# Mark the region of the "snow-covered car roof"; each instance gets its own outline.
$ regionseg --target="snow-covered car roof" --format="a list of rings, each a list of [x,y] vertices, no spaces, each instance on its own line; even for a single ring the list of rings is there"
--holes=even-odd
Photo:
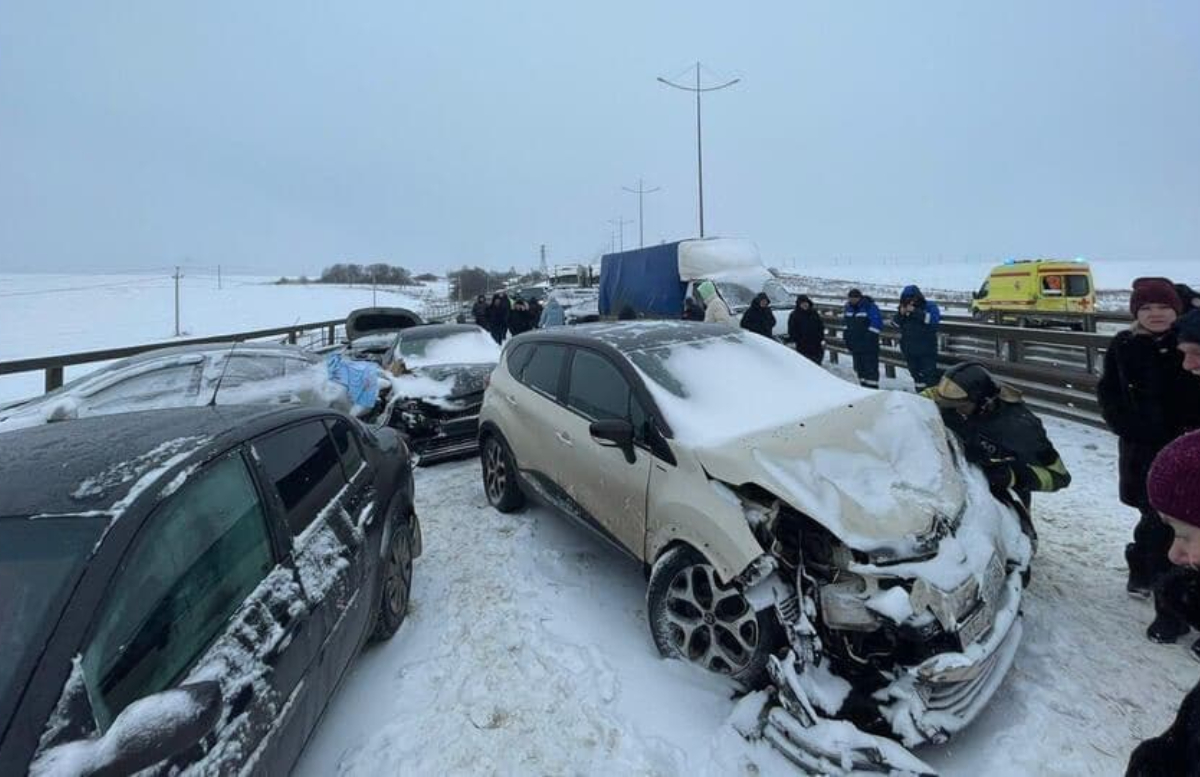
[[[284,413],[312,413],[292,406],[263,406],[259,405],[174,408],[82,418],[67,424],[52,424],[5,432],[0,450],[0,470],[6,483],[22,483],[20,488],[0,488],[0,516],[64,515],[110,511],[128,497],[139,479],[178,456],[190,454],[232,430],[241,431],[258,420]]]
[[[0,409],[0,429],[2,433],[47,422],[72,420],[85,416],[206,404],[216,394],[218,404],[264,404],[297,403],[342,407],[344,390],[328,379],[321,357],[297,346],[271,343],[231,343],[227,342],[157,349],[109,364],[68,383],[54,391]]]

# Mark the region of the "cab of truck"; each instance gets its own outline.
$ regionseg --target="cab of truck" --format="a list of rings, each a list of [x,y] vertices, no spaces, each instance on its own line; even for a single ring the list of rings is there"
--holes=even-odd
[[[1064,324],[1073,325],[1079,322],[1078,315],[1095,312],[1095,289],[1089,264],[1080,260],[1028,259],[1009,261],[993,268],[979,290],[973,293],[972,314],[979,318],[985,318],[996,312],[1030,325]]]

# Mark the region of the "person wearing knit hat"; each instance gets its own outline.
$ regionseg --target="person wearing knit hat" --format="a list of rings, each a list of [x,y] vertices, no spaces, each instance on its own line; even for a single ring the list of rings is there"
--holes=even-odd
[[[1127,589],[1131,595],[1147,598],[1170,568],[1167,552],[1172,536],[1148,502],[1145,479],[1155,456],[1165,445],[1183,433],[1200,426],[1200,383],[1182,368],[1183,356],[1179,351],[1173,327],[1182,305],[1173,284],[1165,278],[1139,278],[1133,282],[1129,305],[1135,320],[1130,328],[1115,335],[1105,353],[1104,370],[1096,390],[1102,414],[1109,428],[1118,436],[1121,502],[1137,509],[1141,515],[1125,552],[1129,573]],[[1148,634],[1152,639],[1171,642],[1187,630],[1186,623],[1162,613],[1151,625]]]
[[[1200,376],[1200,310],[1193,310],[1177,320],[1175,327],[1178,344],[1177,348],[1183,355],[1183,368],[1194,375]]]
[[[1149,277],[1135,279],[1132,285],[1132,291],[1130,297],[1130,312],[1136,318],[1141,310],[1148,306],[1158,306],[1163,309],[1170,308],[1174,313],[1172,320],[1183,312],[1183,305],[1175,286],[1171,281],[1165,278]]]
[[[1193,432],[1177,439],[1162,450],[1152,465],[1147,481],[1148,499],[1175,535],[1168,557],[1179,568],[1164,588],[1163,605],[1175,608],[1178,615],[1194,627],[1200,627],[1200,537],[1200,432]],[[1200,683],[1184,699],[1175,721],[1163,734],[1140,744],[1132,753],[1127,771],[1128,776],[1195,775],[1200,771]],[[1191,648],[1192,656],[1200,659],[1200,640]]]

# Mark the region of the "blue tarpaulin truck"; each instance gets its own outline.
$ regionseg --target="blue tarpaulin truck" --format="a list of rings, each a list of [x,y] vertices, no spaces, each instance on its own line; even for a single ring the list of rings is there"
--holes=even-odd
[[[752,241],[726,238],[706,238],[680,241],[604,255],[601,261],[599,308],[601,317],[615,317],[627,304],[638,316],[650,318],[677,318],[681,316],[685,297],[694,294],[695,287],[704,280],[712,281],[733,313],[739,314],[747,308],[757,293],[766,292],[776,310],[792,307],[794,297],[787,292],[762,263],[756,246]]]

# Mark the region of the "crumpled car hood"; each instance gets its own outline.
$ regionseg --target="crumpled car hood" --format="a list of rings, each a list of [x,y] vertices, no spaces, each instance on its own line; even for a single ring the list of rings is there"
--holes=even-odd
[[[708,475],[735,486],[754,483],[774,494],[795,509],[815,519],[853,549],[870,551],[886,548],[904,556],[915,544],[915,540],[934,529],[937,516],[955,520],[965,504],[966,487],[947,442],[945,429],[934,403],[911,394],[880,390],[857,398],[851,403],[799,420],[794,424],[749,434],[695,450]]]
[[[429,378],[440,383],[453,379],[453,385],[448,394],[438,395],[442,398],[452,399],[483,392],[487,378],[495,368],[495,363],[430,365],[411,370],[413,375]]]

